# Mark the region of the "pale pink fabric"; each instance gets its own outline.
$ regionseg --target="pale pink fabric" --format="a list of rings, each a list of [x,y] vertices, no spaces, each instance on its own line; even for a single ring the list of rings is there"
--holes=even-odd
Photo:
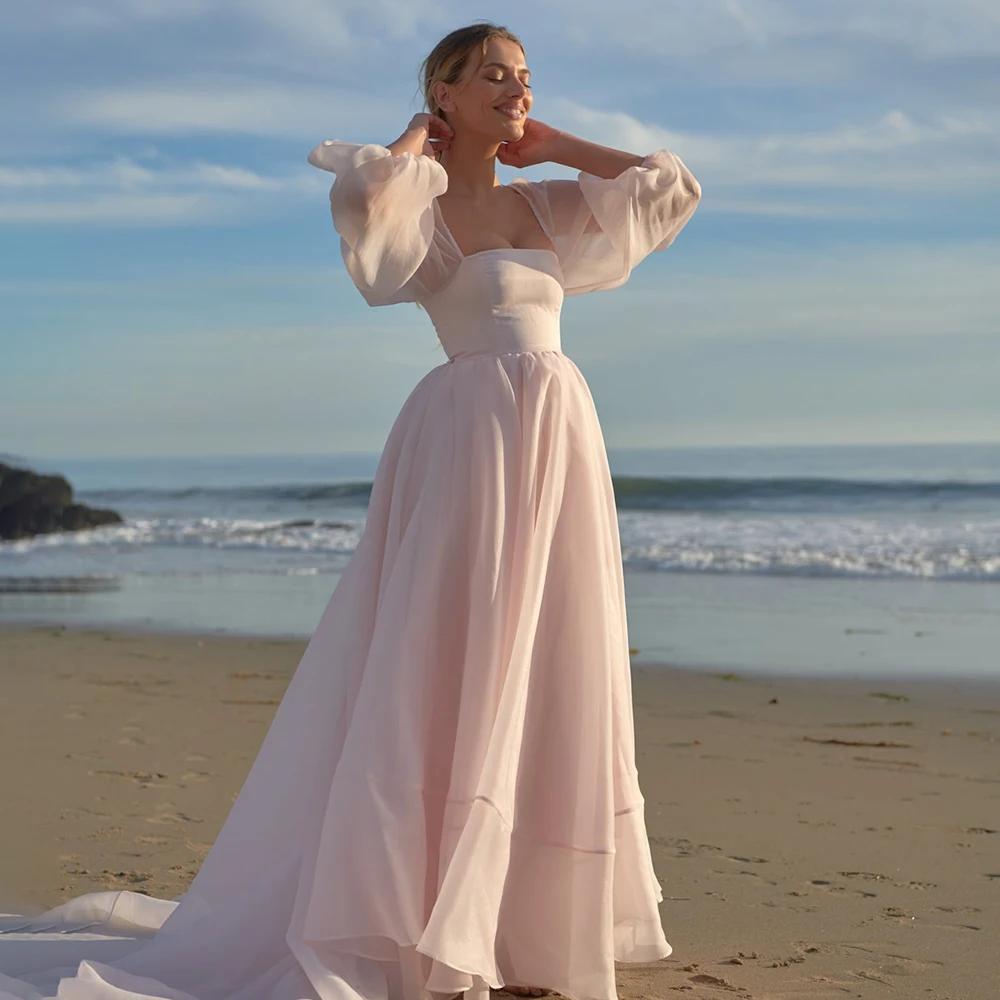
[[[662,893],[652,865],[636,766],[622,563],[614,494],[598,415],[583,375],[561,348],[559,318],[564,295],[619,286],[643,257],[670,244],[696,208],[701,188],[677,156],[661,149],[610,181],[581,173],[578,180],[512,181],[533,209],[553,249],[497,249],[462,257],[435,200],[447,188],[447,172],[431,158],[331,140],[311,151],[309,162],[336,173],[330,204],[349,272],[370,304],[422,301],[450,358],[419,380],[390,430],[373,484],[365,531],[319,622],[218,840],[180,902],[119,893],[88,893],[0,942],[0,996],[72,1000],[422,1000],[466,990],[466,1000],[484,1000],[506,982],[545,986],[576,1000],[616,1000],[614,962],[648,962],[671,954],[657,912]],[[40,928],[58,922],[119,935],[117,941],[52,940]]]

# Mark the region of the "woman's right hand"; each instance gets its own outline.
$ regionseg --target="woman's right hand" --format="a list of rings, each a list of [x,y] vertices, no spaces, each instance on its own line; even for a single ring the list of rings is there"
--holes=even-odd
[[[405,152],[437,158],[438,152],[449,148],[455,130],[439,116],[424,112],[415,114],[403,134],[387,147],[395,155]]]

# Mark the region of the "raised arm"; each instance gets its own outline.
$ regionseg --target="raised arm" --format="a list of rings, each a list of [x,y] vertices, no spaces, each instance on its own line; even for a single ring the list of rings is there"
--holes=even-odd
[[[641,166],[645,157],[588,141],[567,132],[559,131],[552,141],[552,153],[550,161],[605,179],[613,179],[631,166]]]
[[[505,165],[520,168],[547,162],[557,163],[605,179],[613,179],[630,167],[642,165],[643,156],[588,141],[533,118],[525,120],[524,132],[520,139],[502,144],[497,153],[498,160]]]
[[[439,131],[416,119],[434,117],[418,114],[404,133],[388,147],[328,139],[314,148],[307,157],[309,163],[337,175],[330,192],[330,208],[334,225],[341,238],[341,251],[350,276],[370,305],[383,305],[416,300],[416,290],[409,283],[426,256],[434,235],[433,199],[447,190],[447,172],[425,149],[434,150],[429,140]]]
[[[406,129],[400,136],[386,147],[396,156],[406,152],[416,155],[435,157],[438,152],[447,149],[454,134],[452,127],[439,116],[428,113],[419,113],[414,115]]]
[[[587,141],[536,121],[521,140],[508,146],[502,160],[515,166],[554,161],[578,170],[577,180],[521,181],[560,258],[565,295],[615,288],[627,281],[632,269],[648,254],[666,249],[692,216],[701,198],[701,186],[677,154],[662,148],[641,156]]]

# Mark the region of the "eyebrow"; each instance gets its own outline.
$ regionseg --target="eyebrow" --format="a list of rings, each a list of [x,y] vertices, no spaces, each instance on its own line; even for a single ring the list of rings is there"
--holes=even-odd
[[[507,64],[501,62],[494,61],[484,64],[481,68],[493,67],[494,66],[503,69],[507,69]],[[530,76],[531,72],[525,67],[517,72],[525,73]]]

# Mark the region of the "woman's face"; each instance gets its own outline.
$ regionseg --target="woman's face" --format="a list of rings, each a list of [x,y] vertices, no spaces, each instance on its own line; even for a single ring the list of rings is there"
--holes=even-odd
[[[491,38],[480,62],[477,54],[471,57],[458,84],[451,86],[440,82],[435,85],[434,95],[445,112],[448,120],[457,133],[465,131],[476,132],[502,142],[518,139],[523,135],[525,121],[532,104],[532,96],[529,84],[530,74],[524,60],[524,53],[516,43],[502,38]]]

